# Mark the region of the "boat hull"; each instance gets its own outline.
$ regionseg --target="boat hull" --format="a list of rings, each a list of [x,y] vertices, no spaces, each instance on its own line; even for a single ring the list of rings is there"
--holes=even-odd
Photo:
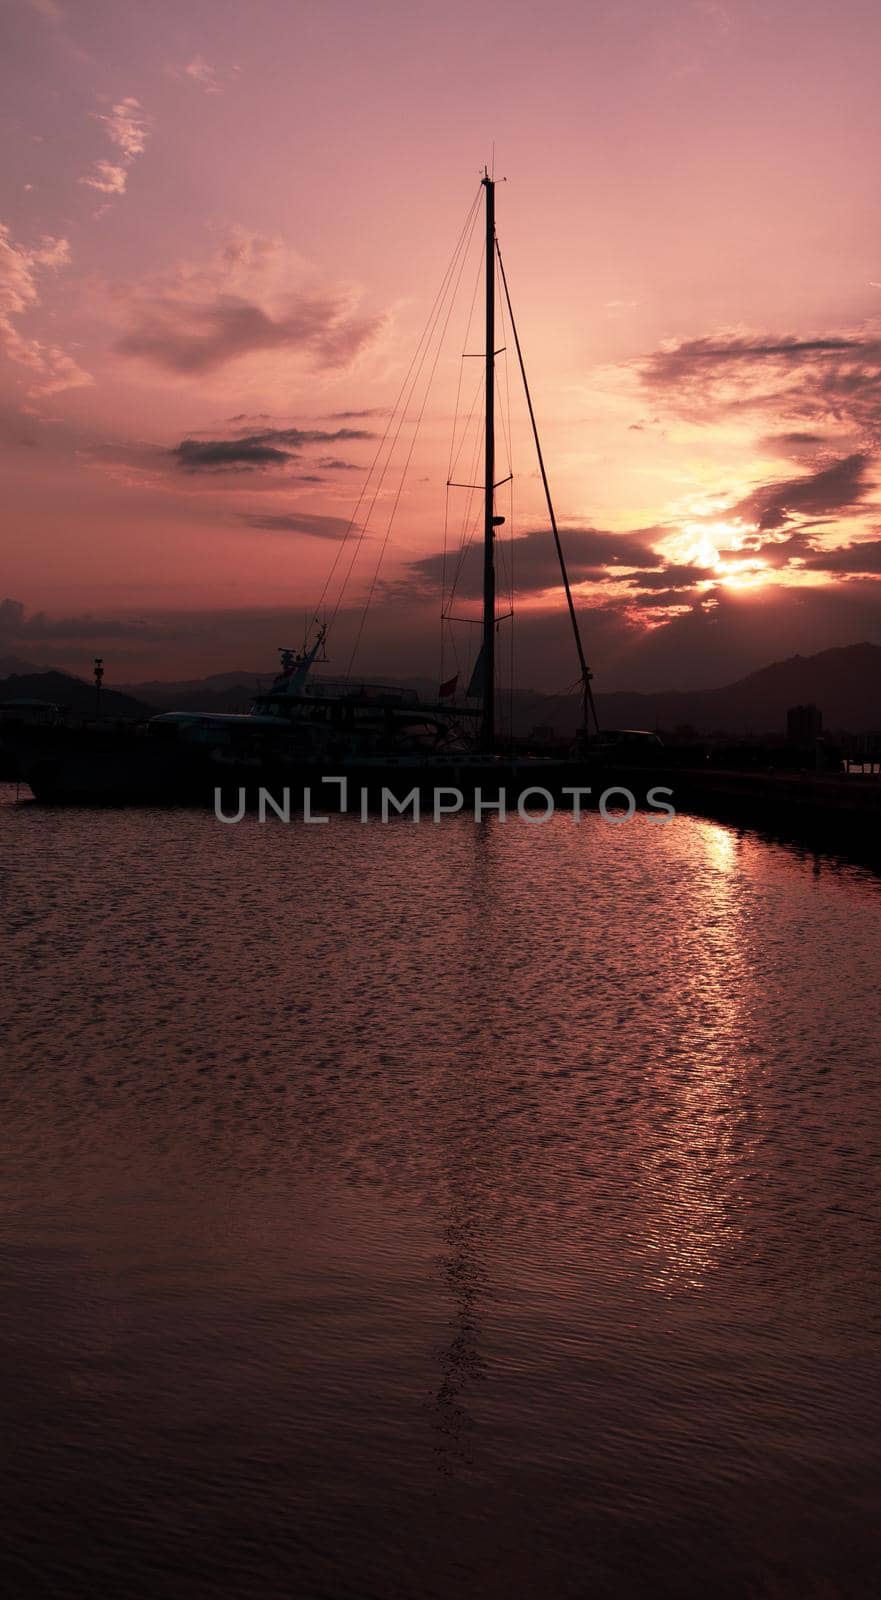
[[[98,731],[58,730],[54,737],[24,739],[15,751],[21,775],[39,802],[53,805],[196,806],[234,815],[238,810],[308,815],[382,810],[392,816],[400,811],[443,814],[455,810],[457,794],[469,805],[478,802],[488,810],[502,796],[506,810],[528,803],[540,808],[548,795],[556,802],[576,803],[567,789],[591,788],[578,802],[586,809],[615,781],[631,788],[637,805],[644,805],[652,774],[619,770],[599,761],[545,757],[417,756],[319,757],[307,759],[283,748],[259,755],[243,755],[185,742],[170,744],[129,733],[110,737]]]

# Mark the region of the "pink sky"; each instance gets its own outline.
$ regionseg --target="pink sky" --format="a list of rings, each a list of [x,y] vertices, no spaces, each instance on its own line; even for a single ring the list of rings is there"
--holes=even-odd
[[[881,636],[876,454],[881,422],[881,230],[876,65],[881,55],[881,13],[871,4],[724,4],[706,0],[526,5],[200,3],[10,0],[3,15],[3,185],[0,243],[4,505],[0,655],[85,671],[95,650],[107,658],[108,681],[265,667],[318,598],[374,449],[386,420],[477,183],[495,145],[499,230],[598,687],[716,682],[778,656]],[[437,667],[437,578],[452,411],[475,255],[392,530],[359,666],[414,674]],[[522,414],[514,405],[514,537],[522,585],[519,678],[543,687],[576,675],[541,531],[546,527]],[[391,498],[384,492],[345,599],[357,611],[383,538]],[[352,625],[344,609],[334,667],[345,666]]]

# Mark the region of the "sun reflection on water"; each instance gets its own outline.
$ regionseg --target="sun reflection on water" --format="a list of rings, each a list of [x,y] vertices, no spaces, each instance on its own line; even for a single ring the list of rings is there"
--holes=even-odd
[[[707,823],[689,835],[701,840],[686,903],[681,906],[682,936],[665,1004],[674,1019],[669,1068],[663,1068],[664,1107],[659,1124],[646,1128],[641,1180],[645,1197],[645,1246],[652,1262],[651,1279],[661,1292],[701,1288],[708,1276],[742,1239],[746,1183],[755,1136],[750,1126],[752,1064],[744,1046],[754,982],[749,914],[738,869],[740,844],[733,830]]]

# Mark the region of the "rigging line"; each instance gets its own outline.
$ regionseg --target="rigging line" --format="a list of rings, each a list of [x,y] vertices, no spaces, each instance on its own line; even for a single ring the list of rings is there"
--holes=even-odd
[[[537,693],[537,698],[545,707],[549,707],[562,700],[572,696],[582,688],[582,681],[579,677],[564,688],[552,692],[542,693]]]
[[[461,574],[465,557],[474,536],[474,527],[469,535],[469,522],[473,514],[474,496],[478,492],[475,486],[479,460],[482,454],[485,425],[481,408],[481,420],[480,427],[476,429],[472,460],[467,479],[469,489],[463,508],[461,530],[452,584],[447,605],[452,605]],[[484,392],[485,375],[481,374],[468,421],[469,426]],[[463,445],[466,437],[463,433]]]
[[[464,368],[464,357],[460,357],[450,443],[450,450],[445,488],[441,596],[440,663],[439,681],[444,682],[444,649],[445,633],[443,622],[446,595],[450,497],[450,485],[459,454],[455,452]],[[471,325],[485,251],[485,240],[481,249],[465,334],[465,346],[469,342]],[[463,428],[463,442],[467,433],[476,400],[472,406]]]
[[[476,386],[473,400],[466,419],[456,459],[453,465],[456,468],[477,409],[482,399],[485,377],[482,372]],[[466,468],[467,482],[463,485],[457,485],[448,480],[448,487],[466,487],[473,491],[475,487],[474,481],[476,469],[476,463],[473,459],[470,468]]]
[[[502,334],[504,389],[504,406],[499,393],[499,415],[507,456],[509,489],[507,538],[498,542],[501,576],[506,585],[511,626],[508,632],[507,665],[508,669],[505,699],[507,703],[507,725],[509,741],[513,744],[514,730],[514,641],[516,629],[515,621],[514,527],[513,504],[513,440],[511,418],[511,398],[510,365],[508,353],[508,320],[503,296],[500,291],[497,270],[496,279]]]
[[[482,501],[478,498],[475,506],[475,491],[472,487],[468,493],[468,497],[463,515],[462,531],[448,604],[452,605],[462,574],[467,554],[473,542],[482,517]],[[482,423],[477,433],[474,450],[474,470],[483,450],[485,424]]]
[[[508,473],[513,474],[512,443],[510,425],[510,381],[509,364],[507,354],[507,328],[503,298],[499,294],[503,343],[505,358],[503,369],[506,400],[506,408],[499,404],[499,418],[506,450]]]
[[[514,689],[516,666],[516,646],[518,629],[513,619],[509,633],[510,671],[510,714],[512,747],[514,735]],[[514,478],[512,473],[509,490],[510,496],[511,540],[510,546],[511,554],[511,608],[513,613],[516,590],[516,555],[514,535],[515,517]]]
[[[467,468],[467,497],[463,506],[459,552],[460,558],[468,535],[467,531],[474,501],[474,496],[480,492],[478,483],[479,467],[482,459],[485,430],[484,402],[485,388],[485,374],[481,372],[469,419],[469,427],[477,412],[478,423],[475,429],[471,460]]]
[[[509,496],[509,511],[508,542],[510,546],[510,575],[511,579],[510,598],[510,608],[513,614],[515,597],[514,582],[514,482],[513,459],[513,441],[511,417],[511,398],[510,367],[507,352],[507,320],[505,312],[504,297],[500,294],[503,336],[506,352],[504,366],[505,390],[505,410],[502,414],[503,434],[505,430],[505,411],[507,422],[506,440],[508,455],[508,468],[510,485]]]
[[[376,484],[368,512],[344,578],[334,613],[334,618],[338,613],[375,507],[386,478],[402,431],[407,420],[411,404],[448,295],[449,303],[441,337],[441,344],[452,312],[467,257],[477,212],[476,205],[472,210],[471,228],[467,237],[460,236],[459,249],[453,256],[441,290],[436,298],[429,321],[408,372],[413,374],[400,414],[397,426]],[[440,342],[433,362],[436,367],[440,349]],[[451,295],[449,289],[455,275]],[[456,276],[457,254],[459,262]],[[415,373],[413,368],[418,356]],[[370,592],[372,597],[373,583]]]
[[[459,462],[467,436],[467,431],[472,425],[478,406],[481,402],[483,394],[484,377],[481,373],[466,420],[456,460],[454,464],[454,470],[458,470]],[[448,481],[448,487],[455,488],[473,489],[481,487],[473,482],[474,474],[474,464],[472,460],[471,466],[466,465],[463,470],[467,473],[465,481],[457,481],[451,478]]]
[[[482,394],[484,378],[481,373],[476,389],[474,398],[465,423],[459,449],[460,455],[477,406]],[[447,567],[445,550],[445,559],[442,577],[442,599],[446,596],[447,588]],[[446,486],[445,499],[445,518],[449,507],[449,491],[452,486],[450,480],[452,469],[452,465]],[[466,514],[471,502],[473,490],[469,490],[469,497],[466,503]],[[474,471],[468,473],[468,481],[469,485],[473,483]],[[447,534],[447,527],[445,522],[445,539]],[[461,539],[458,546],[461,550]]]
[[[460,455],[477,406],[482,394],[484,378],[482,372],[478,380],[473,401],[464,424],[458,451],[454,461],[452,454],[452,447],[445,492],[444,547],[441,592],[441,606],[442,616],[451,604],[454,596],[457,579],[458,567],[461,561],[461,538],[458,547],[452,587],[448,599],[447,590],[447,578],[449,554],[448,543],[450,492],[452,473]],[[459,391],[461,387],[461,379],[465,363],[460,362]],[[474,479],[474,470],[468,473],[469,485]],[[473,491],[470,489],[466,509],[471,503]],[[454,416],[454,437],[458,417]],[[457,390],[457,412],[460,396]],[[457,668],[459,663],[456,655]]]
[[[456,561],[452,570],[452,581],[448,591],[448,573],[449,567],[448,530],[449,492],[452,487],[450,480],[464,448],[476,409],[483,398],[483,387],[487,376],[481,371],[462,431],[456,457],[449,459],[448,478],[444,495],[444,537],[443,570],[441,574],[441,614],[448,610],[454,600],[464,560],[465,538],[475,490],[476,465],[480,460],[481,446],[483,446],[483,423],[477,439],[471,467],[467,471],[468,496],[462,516],[462,531],[457,542]],[[472,308],[468,314],[468,325],[465,336],[470,332],[470,325],[481,275],[479,270],[475,282],[475,291],[472,295]],[[459,388],[466,363],[459,362]],[[485,244],[480,255],[482,265],[486,249]],[[456,666],[459,667],[459,654],[456,653]],[[456,418],[453,425],[456,431]]]
[[[384,432],[359,498],[359,506],[367,494],[373,474],[376,469],[395,423],[398,414],[423,346],[430,343],[433,326],[455,270],[458,257],[464,250],[463,259],[467,251],[478,210],[480,190],[472,203],[439,287],[401,385]],[[396,442],[393,438],[381,475],[385,475]],[[339,609],[342,599],[341,593],[335,608],[335,615]],[[377,491],[375,487],[370,511],[376,499]],[[348,573],[343,585],[343,591],[348,580]],[[362,538],[367,523],[361,529]]]
[[[402,494],[407,473],[421,425],[455,302],[467,252],[462,257],[458,275],[449,303],[445,319],[443,323],[407,454],[404,463],[388,523],[360,620],[350,657],[348,669],[350,674],[358,650],[384,556]],[[411,392],[411,398],[419,378],[429,346],[426,346]],[[435,321],[435,328],[440,318],[440,310]]]
[[[441,620],[439,650],[439,683],[444,683],[444,646],[445,642],[444,619],[444,599],[446,588],[449,506],[449,483],[445,486],[443,532],[442,567],[442,576],[440,598],[440,610]]]
[[[458,581],[465,550],[473,534],[469,534],[469,527],[473,524],[475,496],[478,492],[474,482],[483,448],[485,425],[481,414],[480,425],[475,430],[472,461],[470,465],[467,494],[463,505],[454,584]],[[482,401],[483,387],[482,383],[477,399]]]
[[[476,296],[483,274],[483,262],[486,255],[486,240],[480,245],[480,261],[476,264],[475,285],[472,292],[472,303],[468,309],[468,321],[465,327],[465,344],[469,344],[472,337],[472,324],[475,313]],[[449,443],[449,465],[446,477],[451,478],[460,456],[467,432],[468,423],[466,421],[455,457],[452,453],[456,447],[456,420],[452,424],[452,437]],[[456,414],[459,413],[459,395],[465,373],[465,356],[459,357],[459,388],[456,393]]]
[[[561,542],[555,515],[522,353],[513,312],[504,265],[499,246],[496,240],[496,252],[518,358],[548,510],[565,592],[581,673],[584,709],[584,734],[588,732],[588,708],[592,714],[595,727],[598,733],[599,727],[591,686],[591,673],[587,663]]]
[[[412,399],[456,270],[457,259],[461,258],[447,319],[450,314],[466,259],[475,222],[479,200],[479,194],[469,214],[471,225],[463,229],[431,311],[428,322],[412,359],[393,413],[386,431],[385,440],[401,405],[402,397],[407,390],[396,428],[378,478],[375,483],[372,498],[341,585],[332,616],[332,623],[338,614],[378,498],[383,486],[402,430],[406,421]]]
[[[415,351],[383,433],[369,468],[344,535],[338,547],[325,582],[313,621],[318,622],[318,616],[326,599],[344,548],[355,525],[360,507],[367,495],[369,486],[392,426],[425,333],[424,332]],[[465,238],[473,228],[480,201],[480,188],[478,188],[457,241],[453,254],[436,295],[435,305],[444,292],[446,283]],[[337,605],[334,614],[339,610]]]
[[[459,410],[459,404],[464,373],[464,355],[459,361],[459,370],[453,430],[451,439],[450,456],[447,475],[448,480],[452,478],[454,467],[458,458],[458,452],[454,460],[453,453],[456,441],[456,426]],[[470,341],[470,333],[476,299],[481,278],[486,246],[483,240],[474,286],[465,333],[465,345]]]

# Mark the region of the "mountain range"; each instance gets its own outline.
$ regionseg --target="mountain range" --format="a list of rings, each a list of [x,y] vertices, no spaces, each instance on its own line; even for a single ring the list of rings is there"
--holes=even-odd
[[[597,711],[602,728],[637,727],[670,731],[687,727],[701,734],[760,735],[785,733],[787,709],[807,702],[820,708],[825,729],[857,733],[881,730],[881,645],[861,643],[776,662],[725,686],[650,693],[625,691],[596,694]],[[248,707],[259,684],[268,685],[267,675],[243,671],[222,673],[198,680],[130,684],[101,690],[104,715],[141,717],[157,710],[242,711]],[[25,697],[48,699],[69,707],[78,715],[94,715],[95,691],[91,683],[67,674],[41,671],[24,662],[0,660],[0,670],[9,674],[0,681],[0,700]],[[514,726],[523,733],[540,724],[561,732],[573,729],[580,711],[574,697],[551,699],[531,691],[517,691],[513,698]],[[414,680],[407,684],[429,700],[437,691],[434,683]]]

